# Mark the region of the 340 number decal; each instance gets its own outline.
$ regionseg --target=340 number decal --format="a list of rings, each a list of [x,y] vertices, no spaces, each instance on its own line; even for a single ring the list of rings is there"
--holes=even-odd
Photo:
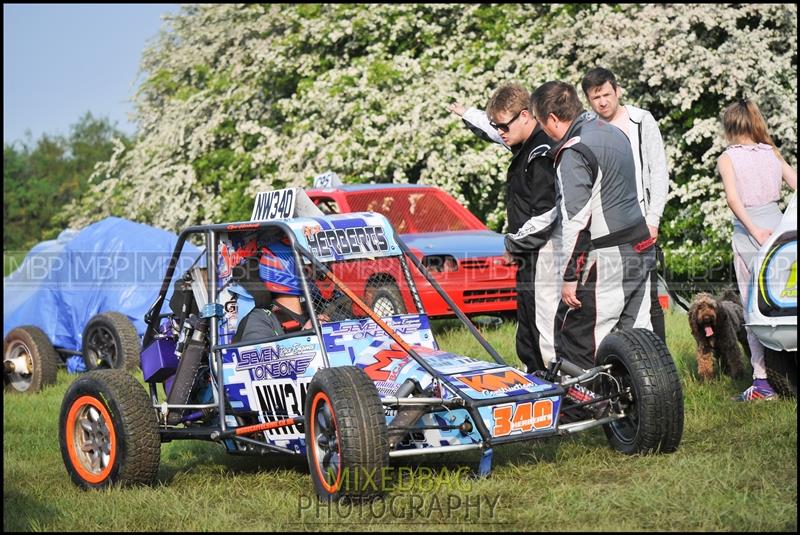
[[[549,399],[532,401],[513,405],[496,406],[493,410],[493,436],[500,437],[523,433],[541,429],[549,428],[553,422],[554,402]]]

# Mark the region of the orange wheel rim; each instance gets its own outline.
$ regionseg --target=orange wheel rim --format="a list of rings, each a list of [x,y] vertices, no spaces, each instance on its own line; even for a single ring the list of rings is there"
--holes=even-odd
[[[341,443],[335,416],[329,397],[323,392],[318,392],[313,399],[310,413],[311,419],[309,427],[311,439],[310,445],[314,461],[314,468],[324,489],[329,493],[333,493],[337,491],[341,482],[342,473],[341,458]],[[335,466],[336,477],[333,485],[329,484],[323,469],[325,464]],[[326,407],[330,416],[330,421],[324,416]],[[322,420],[317,421],[320,415]],[[327,457],[328,463],[324,462]],[[322,456],[319,455],[322,450]]]
[[[90,396],[82,396],[73,403],[67,416],[65,427],[66,446],[72,466],[81,478],[89,483],[96,484],[103,482],[108,478],[115,464],[117,449],[117,442],[113,422],[107,409],[99,400]]]

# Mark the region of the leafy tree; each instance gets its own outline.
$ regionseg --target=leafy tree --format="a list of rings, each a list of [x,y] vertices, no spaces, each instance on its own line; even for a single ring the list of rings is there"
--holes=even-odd
[[[659,122],[671,168],[672,189],[660,233],[672,273],[692,277],[730,262],[730,218],[714,163],[724,147],[718,128],[718,112],[738,95],[756,96],[779,148],[789,163],[796,166],[797,104],[797,7],[789,4],[619,4],[538,5],[528,4],[326,4],[199,4],[185,7],[167,19],[159,39],[142,54],[145,80],[135,97],[139,136],[132,148],[120,148],[96,169],[97,185],[68,210],[73,223],[81,225],[112,214],[178,230],[188,224],[246,219],[257,191],[288,186],[308,186],[313,176],[330,168],[350,182],[414,182],[435,184],[449,191],[496,231],[504,229],[504,183],[508,154],[498,147],[478,141],[444,106],[456,100],[483,108],[494,88],[505,81],[519,81],[532,88],[547,80],[560,79],[577,84],[588,69],[601,64],[615,71],[622,85],[624,102],[650,109]]]
[[[63,208],[72,201],[78,201],[87,188],[89,179],[97,162],[109,160],[116,146],[113,139],[118,139],[122,146],[131,146],[131,141],[105,118],[97,119],[88,112],[70,127],[69,136],[51,136],[45,133],[31,148],[31,141],[4,145],[4,182],[3,187],[4,251],[24,250],[39,241],[56,237],[68,222]]]

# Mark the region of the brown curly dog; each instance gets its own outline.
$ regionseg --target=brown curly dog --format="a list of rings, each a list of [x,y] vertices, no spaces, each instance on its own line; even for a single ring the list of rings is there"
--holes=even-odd
[[[740,299],[735,292],[728,290],[718,299],[707,293],[703,292],[696,295],[689,310],[688,318],[692,333],[697,343],[696,359],[701,380],[710,380],[714,376],[712,355],[719,360],[721,370],[734,378],[741,378],[744,373],[741,350],[737,341],[744,347],[749,359],[750,352],[744,325],[743,309]]]

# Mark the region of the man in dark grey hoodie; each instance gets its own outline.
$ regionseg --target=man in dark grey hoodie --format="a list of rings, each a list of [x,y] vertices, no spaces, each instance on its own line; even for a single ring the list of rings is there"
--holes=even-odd
[[[541,127],[557,143],[553,149],[556,172],[557,207],[561,218],[563,269],[562,300],[558,317],[564,319],[556,347],[557,355],[586,368],[594,366],[596,347],[615,328],[639,327],[652,329],[649,312],[650,274],[655,267],[654,242],[637,200],[635,163],[629,140],[621,130],[583,110],[574,87],[568,83],[551,81],[537,88],[531,96],[531,107]]]

